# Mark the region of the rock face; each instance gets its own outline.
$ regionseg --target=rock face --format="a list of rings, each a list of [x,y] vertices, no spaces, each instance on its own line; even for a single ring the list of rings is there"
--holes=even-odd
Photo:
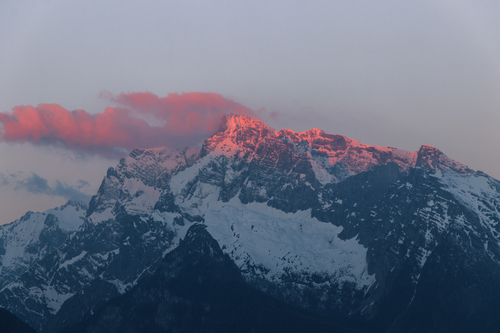
[[[423,145],[418,152],[416,161],[415,166],[427,169],[442,170],[449,170],[454,171],[461,174],[473,174],[474,171],[462,164],[449,158],[436,148],[428,145]]]
[[[205,141],[201,151],[194,148],[179,151],[166,148],[136,149],[115,168],[110,168],[97,194],[92,198],[83,224],[61,245],[32,261],[28,269],[0,291],[0,303],[40,331],[54,332],[84,320],[87,325],[101,325],[103,314],[116,310],[124,319],[146,314],[135,302],[152,293],[148,286],[160,284],[176,277],[165,272],[187,272],[196,260],[186,254],[184,267],[175,254],[194,251],[199,255],[217,253],[218,262],[225,262],[220,271],[233,267],[257,297],[273,297],[277,303],[310,311],[320,327],[324,317],[344,327],[370,332],[407,331],[469,331],[474,328],[490,333],[500,326],[497,282],[500,276],[500,182],[450,159],[434,147],[424,146],[417,152],[366,145],[340,135],[328,134],[316,129],[300,133],[289,130],[276,131],[260,121],[244,116],[228,115],[217,133]],[[147,314],[152,321],[169,320],[182,330],[168,297],[152,297],[151,305],[159,315]],[[182,302],[192,303],[187,312],[200,308],[200,299],[184,297]]]
[[[31,263],[36,262],[46,255],[55,251],[82,224],[88,207],[85,203],[70,201],[63,206],[40,213],[29,212],[19,219],[9,224],[0,226],[0,289],[16,279],[25,271],[26,271]]]

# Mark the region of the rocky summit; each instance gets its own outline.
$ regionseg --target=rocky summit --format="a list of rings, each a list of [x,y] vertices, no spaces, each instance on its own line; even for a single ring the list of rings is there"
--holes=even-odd
[[[209,331],[290,331],[289,318],[294,318],[294,332],[307,330],[349,332],[496,332],[500,327],[500,284],[500,182],[449,158],[435,147],[423,145],[417,152],[367,145],[340,135],[326,133],[317,129],[299,133],[289,130],[276,131],[259,120],[239,115],[226,115],[217,133],[205,141],[201,149],[189,148],[178,150],[167,148],[137,149],[108,171],[97,193],[80,215],[45,213],[36,217],[32,213],[0,229],[0,261],[8,264],[8,278],[3,277],[0,304],[40,332],[56,332],[77,327],[110,332],[126,327],[132,332],[139,332],[147,327],[163,332],[205,329]],[[21,227],[32,231],[28,239],[13,245]],[[260,310],[267,303],[279,320],[274,323]],[[214,277],[226,276],[228,284],[214,282]],[[239,319],[256,325],[238,326]],[[206,292],[211,285],[217,292]],[[246,311],[237,311],[238,303]]]

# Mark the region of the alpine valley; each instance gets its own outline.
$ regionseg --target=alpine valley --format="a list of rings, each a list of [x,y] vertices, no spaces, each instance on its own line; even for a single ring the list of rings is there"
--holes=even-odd
[[[114,168],[109,169],[97,193],[88,204],[72,202],[44,213],[29,213],[10,224],[0,226],[0,305],[40,332],[474,332],[499,332],[500,325],[500,182],[479,171],[472,170],[431,146],[422,146],[418,152],[366,145],[340,135],[329,134],[316,129],[299,133],[289,130],[276,131],[259,120],[232,114],[224,117],[218,132],[206,140],[201,148],[172,149],[168,148],[135,149]]]

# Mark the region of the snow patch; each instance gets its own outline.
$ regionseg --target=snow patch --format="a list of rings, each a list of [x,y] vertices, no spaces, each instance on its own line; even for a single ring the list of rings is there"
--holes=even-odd
[[[84,257],[87,253],[86,251],[81,252],[78,256],[74,257],[71,259],[67,260],[63,263],[59,265],[59,269],[63,269],[63,268],[67,269],[68,266],[73,264]]]
[[[287,213],[270,207],[263,203],[242,204],[238,199],[233,199],[227,204],[219,203],[215,209],[208,210],[205,215],[205,223],[209,232],[219,243],[225,252],[229,254],[244,273],[252,270],[269,280],[279,282],[290,270],[297,273],[310,274],[317,273],[326,274],[340,283],[347,282],[355,283],[360,288],[365,287],[373,283],[375,277],[367,273],[366,253],[367,249],[358,243],[355,237],[348,240],[342,240],[337,236],[343,229],[328,223],[321,222],[311,216],[310,210],[293,213]]]

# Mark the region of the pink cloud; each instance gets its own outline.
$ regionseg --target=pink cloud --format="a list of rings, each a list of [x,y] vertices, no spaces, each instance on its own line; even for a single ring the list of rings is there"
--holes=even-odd
[[[159,146],[184,147],[198,144],[205,138],[215,133],[224,114],[229,113],[244,114],[255,117],[255,112],[235,102],[224,99],[221,95],[213,93],[192,93],[170,94],[162,98],[148,92],[123,94],[115,96],[104,92],[102,96],[117,104],[114,108],[108,107],[102,113],[91,114],[83,110],[69,111],[57,104],[41,104],[37,106],[15,106],[11,113],[0,113],[0,140],[4,142],[29,142],[33,144],[61,144],[70,149],[91,153],[97,153],[107,156],[116,156],[117,149],[149,148]]]

